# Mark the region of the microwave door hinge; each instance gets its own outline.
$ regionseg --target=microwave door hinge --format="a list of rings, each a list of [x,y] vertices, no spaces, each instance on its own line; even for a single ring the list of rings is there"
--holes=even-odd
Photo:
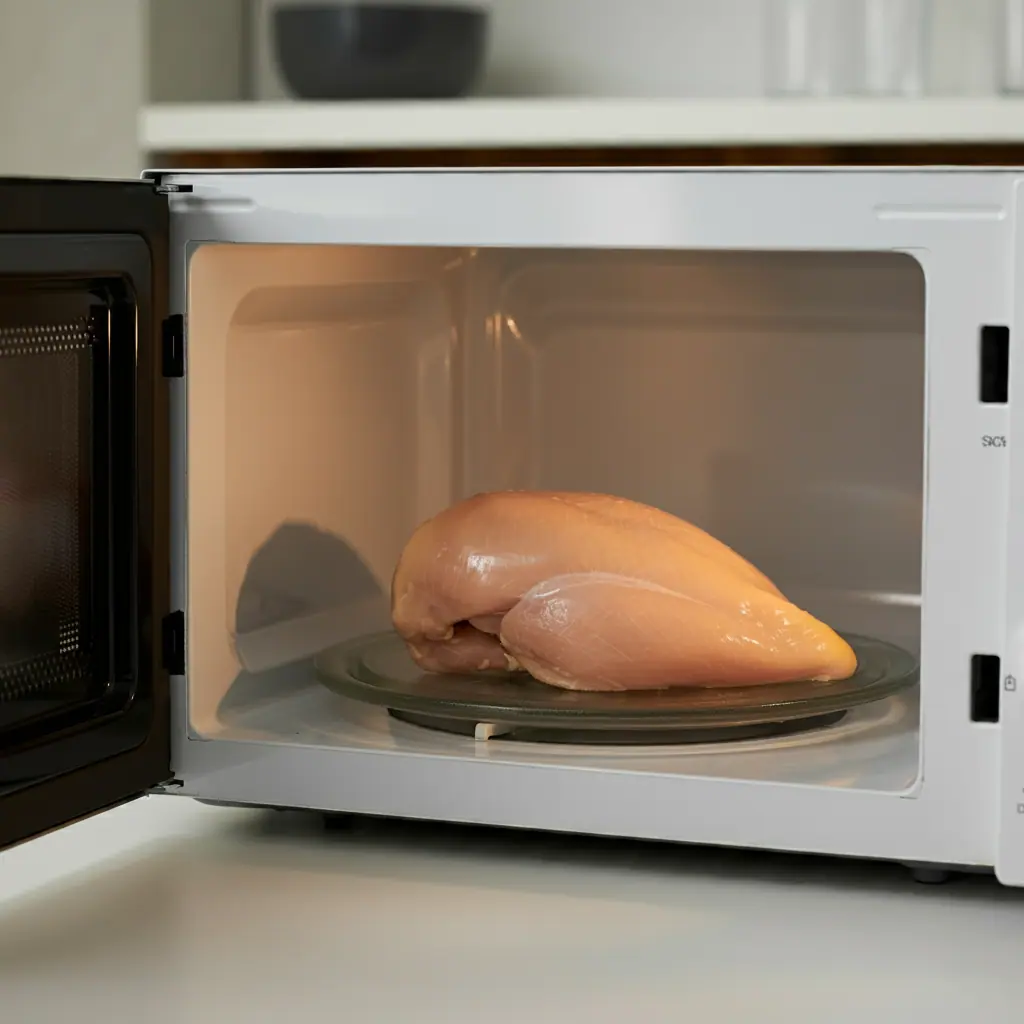
[[[162,335],[162,371],[164,377],[173,378],[182,378],[185,374],[185,341],[184,318],[183,314],[174,314],[163,320]]]
[[[183,611],[178,610],[166,615],[162,621],[162,633],[161,640],[163,665],[171,675],[183,675],[185,671],[185,617]],[[180,791],[184,785],[182,780],[172,777],[148,789],[148,794],[172,794]]]

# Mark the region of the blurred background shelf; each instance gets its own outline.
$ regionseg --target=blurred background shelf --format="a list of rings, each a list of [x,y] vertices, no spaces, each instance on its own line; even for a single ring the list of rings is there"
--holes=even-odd
[[[927,58],[927,99],[766,100],[763,0],[486,0],[492,23],[486,66],[473,99],[438,102],[310,103],[292,101],[275,63],[268,27],[272,10],[291,0],[0,0],[0,98],[0,174],[130,177],[146,166],[319,166],[514,163],[862,163],[1024,164],[1024,99],[1001,97],[993,45],[999,0],[931,0],[933,24]]]
[[[1024,144],[1024,100],[989,98],[898,100],[646,99],[556,98],[484,99],[408,102],[157,104],[144,107],[140,119],[140,148],[153,153],[362,150],[471,149],[489,148],[791,146]]]

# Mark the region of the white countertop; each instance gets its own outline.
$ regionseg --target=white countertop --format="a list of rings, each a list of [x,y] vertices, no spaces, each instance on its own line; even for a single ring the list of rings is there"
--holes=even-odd
[[[696,146],[709,145],[1024,142],[1024,100],[995,98],[865,99],[635,99],[594,99],[481,99],[410,102],[387,101],[195,104],[159,104],[144,108],[139,119],[140,148],[150,152],[508,147]]]
[[[315,816],[212,809],[177,797],[142,800],[0,855],[0,1018],[13,1024],[110,1022],[292,1024],[426,1021],[559,1024],[615,1022],[845,1024],[875,1020],[889,1024],[1019,1020],[1024,996],[1024,891],[1001,889],[991,877],[971,877],[939,888],[915,885],[904,868],[820,859],[381,822],[360,824],[355,831],[324,833]]]

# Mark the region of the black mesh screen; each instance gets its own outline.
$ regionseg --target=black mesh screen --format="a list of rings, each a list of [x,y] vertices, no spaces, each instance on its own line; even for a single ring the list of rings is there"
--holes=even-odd
[[[93,670],[92,587],[93,421],[92,410],[97,331],[88,293],[54,294],[19,303],[0,299],[0,729],[98,696],[105,683]]]

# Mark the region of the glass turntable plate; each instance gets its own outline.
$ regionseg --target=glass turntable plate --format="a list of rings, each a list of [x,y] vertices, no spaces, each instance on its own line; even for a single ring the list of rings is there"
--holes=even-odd
[[[398,634],[387,632],[361,637],[326,650],[315,659],[318,676],[327,687],[348,698],[387,708],[395,717],[429,727],[478,736],[509,735],[519,739],[580,743],[673,743],[745,738],[832,724],[851,708],[894,695],[918,682],[918,664],[912,655],[893,644],[864,636],[843,634],[857,654],[858,670],[848,679],[829,682],[799,681],[743,687],[678,687],[659,691],[597,692],[564,690],[538,682],[523,672],[493,672],[468,675],[427,673],[416,667]]]

